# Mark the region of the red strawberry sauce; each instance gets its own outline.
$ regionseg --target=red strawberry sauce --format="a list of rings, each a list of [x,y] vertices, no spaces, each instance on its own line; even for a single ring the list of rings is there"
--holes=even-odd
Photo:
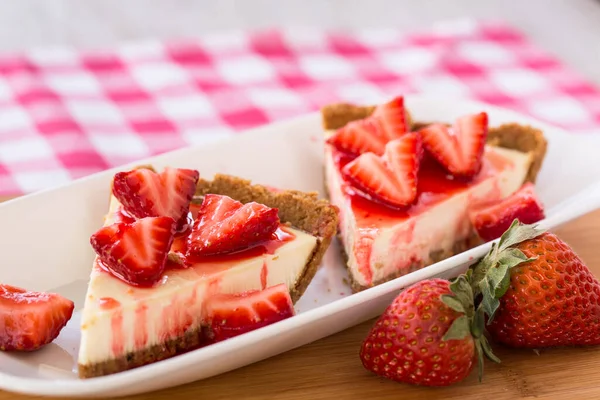
[[[99,307],[103,310],[108,310],[116,308],[120,306],[121,305],[116,299],[109,297],[104,297],[99,299]]]
[[[122,355],[124,351],[124,340],[125,340],[123,328],[123,315],[122,310],[118,310],[112,315],[111,322],[112,340],[111,345],[113,356],[118,357]]]
[[[511,165],[510,161],[492,151],[487,151],[482,170],[474,179],[467,181],[455,179],[444,171],[431,157],[424,155],[418,175],[418,195],[416,203],[410,207],[403,209],[394,209],[366,197],[349,185],[344,186],[345,194],[350,197],[353,211],[359,227],[380,227],[384,225],[391,225],[419,214],[438,203],[450,197],[475,185],[496,174],[496,171]],[[340,170],[355,157],[333,149],[333,159]]]
[[[257,244],[257,245],[245,250],[233,253],[196,257],[187,257],[184,255],[187,247],[187,235],[189,235],[189,230],[185,232],[181,235],[176,237],[171,250],[175,252],[184,260],[183,268],[209,264],[229,264],[233,262],[237,262],[266,254],[274,254],[277,249],[295,238],[295,234],[287,227],[281,225],[274,234],[274,236],[271,240]]]
[[[266,261],[263,261],[263,265],[262,265],[260,277],[261,281],[261,289],[264,290],[266,289],[267,285],[268,274],[268,270]]]

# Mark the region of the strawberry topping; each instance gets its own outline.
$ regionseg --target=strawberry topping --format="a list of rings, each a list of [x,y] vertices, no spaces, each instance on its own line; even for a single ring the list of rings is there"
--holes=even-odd
[[[425,149],[451,174],[456,177],[467,178],[473,177],[481,170],[483,153],[488,131],[488,116],[483,112],[478,114],[465,116],[458,118],[452,129],[442,124],[432,124],[420,130]]]
[[[238,294],[219,294],[212,296],[207,300],[206,307],[208,328],[207,335],[212,342],[218,342],[271,324],[293,316],[295,313],[288,289],[284,283],[259,291],[250,291]]]
[[[368,118],[351,122],[336,131],[337,132],[326,141],[335,147],[339,150],[348,153],[358,155],[363,153],[370,152],[380,155],[384,152],[386,141],[381,122],[373,118]]]
[[[118,223],[104,227],[91,236],[90,243],[101,260],[101,266],[118,278],[129,284],[136,286],[151,286],[160,280],[166,264],[168,254],[174,238],[175,228],[173,219],[169,217],[147,217],[131,223]]]
[[[523,224],[532,224],[545,218],[543,206],[537,197],[534,190],[534,185],[530,183],[526,183],[516,192],[510,196],[498,202],[482,204],[470,211],[470,218],[473,225],[481,238],[487,241],[490,241],[500,237],[511,225],[516,218]]]
[[[374,111],[371,117],[351,122],[336,131],[326,142],[343,152],[358,155],[368,152],[374,153],[381,156],[385,150],[385,145],[390,141],[398,138],[405,134],[407,130],[406,123],[406,115],[402,97],[398,97],[389,102],[378,106]]]
[[[167,167],[159,174],[149,169],[141,168],[126,172],[120,172],[115,175],[113,183],[113,194],[123,206],[126,212],[137,218],[166,216],[171,218],[177,222],[177,231],[184,230],[186,225],[190,202],[194,194],[199,177],[198,171],[186,169],[179,169]]]
[[[234,252],[247,249],[272,238],[280,223],[277,210],[255,202],[243,204],[226,196],[209,194],[205,198],[198,212],[198,217],[195,222],[191,233],[188,239],[188,256],[202,256]]]
[[[403,97],[399,96],[387,103],[377,106],[372,115],[375,118],[381,121],[381,123],[386,141],[390,141],[398,138],[407,132],[407,123]]]
[[[390,142],[386,145],[384,155],[380,157],[372,153],[365,153],[346,165],[342,170],[345,179],[355,188],[372,199],[396,208],[403,208],[413,203],[417,196],[417,178],[422,152],[421,140],[417,133],[410,133]]]
[[[7,285],[0,284],[0,350],[9,351],[31,351],[36,350],[53,341],[71,318],[74,308],[73,302],[57,294],[27,291],[23,289]]]

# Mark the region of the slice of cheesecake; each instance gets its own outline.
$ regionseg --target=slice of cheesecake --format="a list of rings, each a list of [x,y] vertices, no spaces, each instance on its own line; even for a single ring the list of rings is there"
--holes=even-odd
[[[358,149],[370,154],[363,158],[383,169],[394,161],[387,154],[386,140],[402,141],[407,132],[415,132],[431,125],[424,123],[412,123],[399,98],[381,107],[364,107],[347,104],[330,105],[322,110],[323,124],[327,141],[325,148],[325,182],[331,202],[340,208],[339,237],[342,243],[353,289],[359,291],[414,271],[459,253],[481,243],[469,219],[469,211],[474,205],[503,199],[519,189],[526,182],[534,182],[546,152],[546,142],[541,131],[531,127],[509,124],[483,130],[487,135],[487,144],[481,143],[479,164],[469,178],[453,176],[427,151],[414,157],[418,172],[409,179],[415,179],[414,192],[400,190],[409,178],[402,176],[395,187],[373,175],[369,177],[369,169],[359,171],[367,182],[356,186],[348,166],[357,167]],[[391,205],[386,196],[372,197],[367,194],[374,188],[394,195],[395,199],[410,196],[405,206]],[[395,128],[400,132],[395,136],[388,132],[387,139],[381,132],[390,121],[395,121]],[[349,140],[341,150],[335,141],[341,138]],[[381,127],[377,129],[378,122],[370,120],[373,115],[382,120]],[[383,161],[378,163],[374,154],[383,154]],[[372,131],[375,139],[366,139]]]
[[[293,303],[300,298],[314,276],[335,231],[337,223],[337,210],[325,200],[318,199],[317,194],[294,191],[275,191],[239,178],[218,174],[212,181],[199,179],[191,210],[192,218],[195,211],[193,203],[210,194],[227,196],[244,204],[255,202],[278,210],[279,223],[273,236],[248,250],[193,258],[184,267],[176,265],[180,262],[181,248],[185,246],[185,232],[175,236],[165,270],[158,281],[149,287],[133,285],[107,271],[98,256],[94,262],[81,320],[81,341],[78,363],[80,377],[87,378],[115,373],[151,363],[197,348],[205,344],[204,328],[207,320],[206,302],[212,296],[262,290],[281,284],[287,285]],[[113,194],[110,201],[110,209],[105,220],[105,226],[122,221],[124,217],[123,206]]]

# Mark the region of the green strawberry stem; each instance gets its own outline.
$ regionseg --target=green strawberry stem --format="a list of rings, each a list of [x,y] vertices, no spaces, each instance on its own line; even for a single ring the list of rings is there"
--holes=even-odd
[[[485,335],[485,318],[487,314],[489,324],[492,320],[500,304],[500,299],[508,289],[510,282],[510,269],[522,263],[534,260],[527,258],[523,252],[517,248],[513,247],[524,241],[535,238],[545,232],[534,225],[521,224],[516,218],[509,228],[501,237],[499,243],[493,243],[491,250],[465,273],[454,279],[450,285],[451,294],[441,296],[442,302],[452,309],[463,314],[454,321],[444,336],[443,340],[463,339],[470,334],[474,339],[478,360],[478,373],[480,382],[483,376],[484,356],[494,362],[499,363],[499,359],[495,356]],[[475,308],[475,300],[481,295],[481,302]]]
[[[484,335],[485,331],[484,321],[485,319],[481,308],[475,309],[474,294],[470,281],[472,271],[470,270],[465,274],[459,275],[450,285],[451,294],[443,295],[441,297],[442,302],[452,309],[463,314],[455,320],[444,335],[442,340],[461,340],[471,335],[475,343],[478,361],[478,369],[479,381],[481,381],[483,376],[484,356],[495,362],[501,362],[493,353],[487,339]]]
[[[475,299],[480,293],[482,297],[479,307],[488,316],[488,325],[492,321],[500,303],[500,299],[506,292],[510,283],[510,269],[520,264],[534,260],[533,258],[527,258],[523,252],[517,248],[513,247],[524,241],[532,239],[542,234],[544,230],[537,229],[536,225],[521,224],[516,218],[509,228],[501,237],[499,242],[493,244],[491,250],[478,263],[471,267],[470,271],[472,271],[470,283]]]

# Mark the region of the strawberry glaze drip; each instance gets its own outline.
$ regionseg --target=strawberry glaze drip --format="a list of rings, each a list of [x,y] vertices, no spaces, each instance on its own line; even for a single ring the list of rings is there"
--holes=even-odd
[[[261,285],[262,290],[266,289],[267,285],[268,274],[268,270],[266,261],[265,259],[262,266],[260,275]]]
[[[114,309],[121,306],[120,302],[113,298],[109,297],[104,297],[99,299],[99,308],[103,310],[107,310]]]
[[[114,357],[118,357],[122,355],[124,351],[124,342],[123,323],[123,319],[122,310],[117,310],[119,311],[115,312],[111,319],[111,333],[112,331],[111,347]]]
[[[134,339],[135,348],[138,349],[144,348],[148,342],[147,312],[148,308],[144,303],[139,304],[135,311]]]

